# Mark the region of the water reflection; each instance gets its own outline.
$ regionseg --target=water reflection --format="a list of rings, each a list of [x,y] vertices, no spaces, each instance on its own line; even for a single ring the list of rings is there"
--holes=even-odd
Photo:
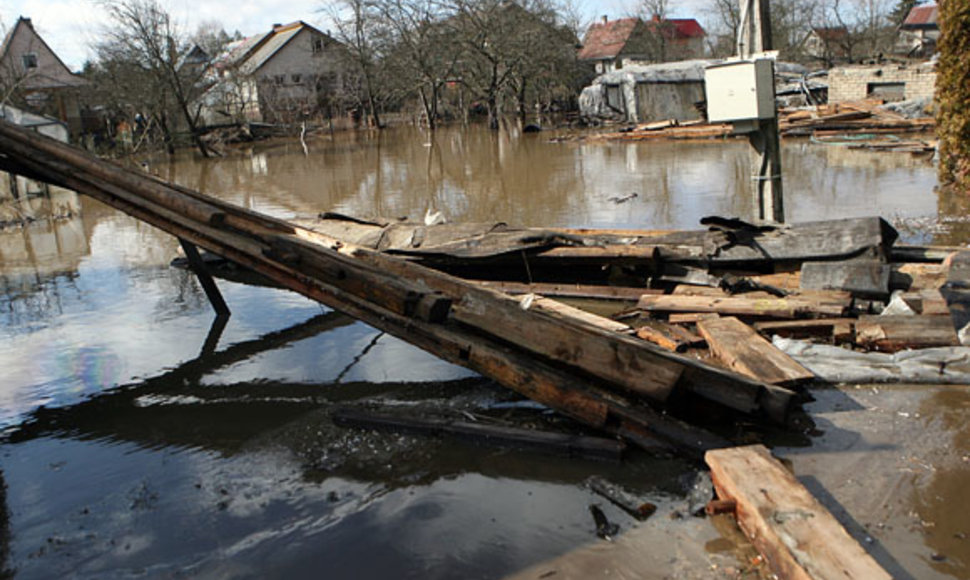
[[[750,216],[754,210],[747,192],[751,178],[751,150],[740,140],[692,142],[605,143],[549,142],[547,136],[444,129],[431,138],[417,130],[404,128],[375,134],[338,135],[313,141],[308,157],[294,144],[265,145],[229,158],[211,160],[181,159],[156,170],[166,177],[250,207],[284,216],[311,215],[327,210],[360,215],[421,216],[429,209],[443,211],[450,221],[503,221],[524,225],[665,228],[696,228],[700,217],[712,214]],[[789,221],[803,221],[880,214],[891,218],[935,215],[935,168],[926,160],[904,155],[883,154],[810,144],[806,141],[786,141],[783,149]],[[625,204],[613,201],[633,193],[638,196]]]
[[[585,476],[598,472],[653,494],[677,493],[686,465],[643,460],[615,468],[543,457],[334,429],[327,416],[330,405],[372,398],[399,405],[482,405],[505,392],[477,381],[471,374],[288,291],[218,282],[233,313],[218,342],[211,331],[212,311],[191,274],[168,266],[179,244],[169,236],[85,198],[79,216],[0,234],[0,369],[0,424],[12,433],[0,461],[8,485],[12,538],[10,564],[22,577],[147,575],[316,577],[323,568],[336,577],[415,577],[498,576],[594,541],[587,508],[593,498],[580,485]],[[217,160],[151,159],[149,171],[253,209],[289,218],[330,210],[354,214],[420,217],[431,208],[455,221],[504,221],[528,226],[696,227],[699,217],[713,213],[749,215],[753,206],[739,191],[749,183],[751,153],[743,142],[617,144],[550,143],[546,136],[446,129],[434,135],[403,129],[380,133],[349,133],[315,139],[306,157],[297,143],[267,144]],[[785,145],[788,207],[802,219],[871,215],[936,216],[933,166],[903,158],[841,152],[794,142]],[[960,211],[959,203],[939,201],[939,213]],[[705,577],[710,562],[692,561],[697,577]],[[664,517],[650,525],[677,526]]]
[[[941,423],[946,435],[952,437],[952,442],[946,446],[946,453],[932,462],[933,470],[927,485],[914,489],[912,503],[924,525],[926,542],[932,551],[928,563],[938,572],[964,578],[970,576],[970,526],[966,510],[954,508],[970,504],[970,393],[956,389],[946,389],[935,393],[921,405],[921,414]]]

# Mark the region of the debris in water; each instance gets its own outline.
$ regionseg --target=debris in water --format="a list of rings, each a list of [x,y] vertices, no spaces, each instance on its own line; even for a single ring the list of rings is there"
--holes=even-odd
[[[608,541],[612,541],[612,537],[620,530],[618,525],[609,521],[603,511],[595,504],[590,504],[589,509],[594,519],[596,526],[596,532],[597,536]]]

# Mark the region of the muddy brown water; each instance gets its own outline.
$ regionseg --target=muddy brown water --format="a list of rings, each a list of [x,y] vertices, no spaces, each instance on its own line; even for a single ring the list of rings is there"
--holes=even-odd
[[[637,454],[621,465],[334,427],[328,413],[337,405],[374,401],[391,406],[560,426],[558,420],[469,373],[290,292],[219,282],[233,313],[216,344],[209,340],[213,315],[194,278],[167,265],[178,249],[173,238],[94,202],[80,198],[78,217],[0,233],[0,370],[0,422],[6,433],[0,452],[5,501],[0,511],[3,567],[22,578],[79,577],[332,578],[753,577],[762,572],[728,521],[683,517],[695,465]],[[618,228],[690,228],[707,214],[750,216],[748,146],[738,141],[590,144],[548,141],[551,135],[496,134],[475,129],[445,129],[434,136],[412,129],[318,137],[305,156],[296,142],[266,143],[206,163],[191,157],[145,159],[148,171],[280,218],[328,210],[360,215],[415,216],[438,210],[449,220],[505,221],[513,224]],[[797,474],[898,578],[970,578],[968,395],[960,388],[848,387],[819,390],[809,408],[817,424],[812,436],[778,440],[776,450],[792,459]],[[933,163],[906,155],[876,154],[797,141],[784,144],[787,214],[796,221],[880,214],[896,222],[909,241],[963,243],[963,200],[937,199]],[[623,484],[659,506],[651,520],[639,524],[583,487],[594,473]],[[621,529],[613,543],[597,539],[588,506],[596,502]]]

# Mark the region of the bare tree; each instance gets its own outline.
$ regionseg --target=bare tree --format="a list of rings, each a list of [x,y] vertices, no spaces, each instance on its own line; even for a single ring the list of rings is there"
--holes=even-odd
[[[382,49],[387,34],[377,4],[369,0],[341,0],[330,5],[329,14],[336,27],[336,39],[346,46],[358,80],[347,84],[356,88],[356,96],[362,108],[366,109],[373,121],[374,126],[380,129],[384,127],[380,117],[381,104],[389,94],[391,86],[386,74],[384,55]]]
[[[377,4],[389,35],[391,48],[390,55],[394,56],[407,90],[418,92],[430,130],[436,128],[439,115],[438,109],[441,91],[447,82],[455,78],[460,56],[459,43],[444,22],[446,14],[437,0],[378,0]]]
[[[126,90],[119,85],[134,82],[141,83],[128,92],[141,94],[143,103],[150,106],[155,121],[162,130],[169,153],[174,153],[174,118],[182,118],[193,142],[203,156],[209,157],[210,152],[201,138],[197,125],[198,114],[191,111],[191,104],[202,90],[201,82],[207,66],[185,66],[185,59],[192,47],[186,36],[168,12],[155,0],[105,0],[103,4],[113,25],[104,31],[103,39],[95,47],[100,61],[108,71],[106,78],[115,81],[112,89]]]

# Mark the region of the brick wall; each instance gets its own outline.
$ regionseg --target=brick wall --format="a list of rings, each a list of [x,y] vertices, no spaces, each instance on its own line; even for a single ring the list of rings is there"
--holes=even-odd
[[[890,64],[882,65],[842,67],[830,69],[828,79],[829,85],[828,98],[830,103],[866,99],[871,85],[876,84],[902,83],[904,87],[904,98],[908,100],[934,96],[936,76],[935,66],[930,62],[911,65]]]

